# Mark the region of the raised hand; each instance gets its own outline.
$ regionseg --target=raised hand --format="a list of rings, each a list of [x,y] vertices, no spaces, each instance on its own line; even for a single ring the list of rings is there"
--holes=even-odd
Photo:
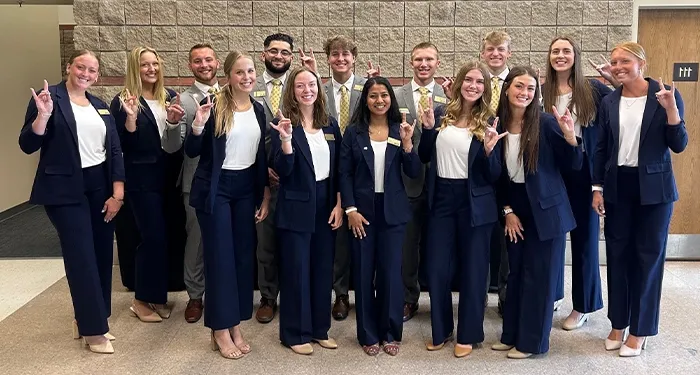
[[[125,92],[127,98],[120,97],[120,101],[122,105],[122,108],[129,118],[135,118],[138,112],[138,98],[130,93],[127,89]]]
[[[567,108],[565,113],[563,116],[558,113],[556,106],[552,106],[553,113],[565,138],[570,145],[575,146],[579,143],[576,141],[574,122],[569,109]]]
[[[432,129],[435,125],[435,120],[433,108],[433,102],[431,96],[428,99],[428,107],[424,108],[419,104],[418,112],[418,116],[421,120],[423,128],[428,129]]]
[[[203,105],[198,104],[195,100],[196,108],[195,118],[192,125],[193,129],[193,132],[196,132],[195,128],[199,128],[200,130],[199,134],[201,134],[201,130],[209,118],[213,104],[211,101],[211,96],[207,96],[207,102]]]
[[[513,213],[510,213],[505,216],[505,223],[506,221],[505,229],[505,233],[509,238],[511,242],[518,243],[518,237],[524,240],[524,234],[523,236],[524,229],[521,222],[517,216]]]
[[[278,131],[280,135],[280,138],[289,138],[292,134],[292,125],[290,119],[285,117],[280,109],[278,110],[276,118],[279,120],[277,125],[271,122],[270,121],[270,126],[274,129]]]
[[[369,225],[369,223],[357,210],[348,214],[348,222],[349,228],[353,234],[355,238],[361,239],[367,236],[363,225]]]
[[[305,55],[305,54],[301,47],[300,46],[299,51],[301,65],[306,67],[310,70],[314,72],[317,72],[317,62],[315,58],[315,56],[312,49],[310,47],[310,54],[309,56]]]
[[[366,71],[367,77],[368,78],[376,77],[381,75],[381,68],[378,64],[375,68],[372,63],[372,62],[368,60],[368,70]]]
[[[486,156],[490,155],[498,141],[510,133],[506,132],[499,134],[497,130],[497,125],[500,118],[496,117],[492,125],[487,126],[484,136],[484,142],[483,140]]]
[[[441,84],[442,87],[446,97],[449,99],[451,99],[452,90],[452,86],[454,82],[454,78],[450,78],[446,77],[442,76],[444,77],[441,77],[443,81]]]
[[[52,113],[53,109],[53,101],[50,95],[48,81],[44,80],[44,86],[42,91],[38,95],[33,88],[30,89],[36,105],[38,111],[38,115],[48,120]]]
[[[605,56],[601,54],[600,56],[604,62],[599,64],[588,58],[590,64],[600,75],[611,83],[616,82],[612,76],[611,67],[610,63]]]
[[[659,103],[664,109],[669,110],[674,110],[677,106],[675,96],[675,82],[672,82],[671,90],[666,89],[663,83],[662,77],[658,81],[661,88],[655,95]]]
[[[404,145],[412,145],[412,138],[416,122],[415,118],[412,124],[407,123],[406,113],[402,113],[402,122],[400,125],[400,137]]]
[[[175,124],[179,122],[185,114],[185,110],[181,107],[180,100],[180,95],[176,93],[176,97],[175,101],[166,107],[167,119],[168,123]]]

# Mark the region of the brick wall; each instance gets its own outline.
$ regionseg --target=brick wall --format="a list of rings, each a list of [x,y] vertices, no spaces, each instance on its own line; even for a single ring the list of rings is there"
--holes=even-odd
[[[548,44],[555,35],[564,34],[572,36],[583,48],[583,60],[606,53],[618,42],[631,39],[633,1],[580,1],[576,0],[520,1],[302,1],[298,0],[276,1],[92,0],[74,0],[74,14],[77,25],[74,34],[76,48],[88,48],[101,52],[101,87],[95,87],[95,93],[110,98],[117,92],[125,74],[126,51],[138,45],[150,45],[159,51],[165,59],[166,84],[177,89],[191,85],[191,74],[186,66],[187,52],[192,45],[199,42],[210,42],[223,59],[228,51],[235,49],[245,50],[258,56],[263,47],[263,39],[271,33],[284,32],[295,37],[295,47],[314,48],[322,75],[329,76],[329,70],[321,46],[327,37],[337,34],[353,37],[359,46],[358,71],[363,72],[367,60],[381,64],[383,74],[399,85],[413,73],[407,63],[410,48],[422,41],[431,41],[439,47],[442,63],[437,75],[452,75],[464,61],[477,58],[481,38],[491,30],[503,29],[513,37],[511,65],[530,64],[535,67],[543,67],[546,61]],[[586,64],[586,73],[593,76],[597,73]]]

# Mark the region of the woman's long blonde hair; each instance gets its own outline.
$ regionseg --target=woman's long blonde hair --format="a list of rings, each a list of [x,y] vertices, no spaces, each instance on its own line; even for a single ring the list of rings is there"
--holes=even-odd
[[[127,68],[125,80],[125,86],[120,95],[123,99],[127,99],[127,91],[132,95],[136,97],[140,111],[143,105],[138,100],[143,94],[143,88],[140,73],[140,58],[143,53],[150,52],[154,54],[159,64],[159,68],[157,74],[157,79],[153,90],[154,98],[160,105],[165,106],[168,99],[168,93],[165,88],[164,84],[163,61],[155,49],[143,46],[139,46],[131,50],[127,58]]]
[[[228,82],[215,97],[214,113],[215,117],[215,136],[218,137],[229,133],[233,126],[233,115],[239,105],[235,101],[235,97],[232,86]],[[232,51],[227,56],[224,63],[224,71],[227,78],[230,82],[232,66],[241,58],[247,58],[252,61],[251,57],[239,51]]]
[[[459,119],[463,111],[463,98],[461,92],[462,85],[466,76],[470,71],[475,70],[480,71],[484,79],[484,91],[481,97],[472,107],[469,116],[469,128],[472,133],[479,141],[483,141],[486,129],[489,126],[488,119],[494,115],[490,108],[491,97],[492,93],[489,78],[490,76],[485,65],[477,61],[470,61],[461,67],[456,77],[452,86],[451,99],[447,105],[444,117],[438,130],[441,130],[450,125],[454,125]]]

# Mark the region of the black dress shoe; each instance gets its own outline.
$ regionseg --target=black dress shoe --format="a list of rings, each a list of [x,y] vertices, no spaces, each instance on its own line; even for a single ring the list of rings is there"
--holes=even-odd
[[[406,322],[413,318],[417,311],[419,306],[418,303],[406,303],[404,304],[403,315],[403,321]]]
[[[349,299],[348,295],[341,295],[336,298],[334,305],[332,309],[332,315],[334,319],[339,321],[347,318],[350,307],[349,303]]]

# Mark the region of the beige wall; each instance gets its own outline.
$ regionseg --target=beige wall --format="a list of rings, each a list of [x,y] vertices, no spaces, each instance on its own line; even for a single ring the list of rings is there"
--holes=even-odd
[[[12,58],[0,58],[0,70],[3,74],[3,90],[0,90],[0,111],[3,115],[3,119],[0,123],[0,131],[4,136],[0,138],[0,204],[0,212],[24,202],[28,200],[38,160],[38,152],[29,156],[20,151],[18,144],[18,136],[23,122],[28,100],[31,96],[30,87],[40,88],[45,78],[51,83],[59,82],[61,76],[58,67],[60,63],[60,45],[57,6],[32,6],[0,5],[0,46],[0,51],[11,52]]]

